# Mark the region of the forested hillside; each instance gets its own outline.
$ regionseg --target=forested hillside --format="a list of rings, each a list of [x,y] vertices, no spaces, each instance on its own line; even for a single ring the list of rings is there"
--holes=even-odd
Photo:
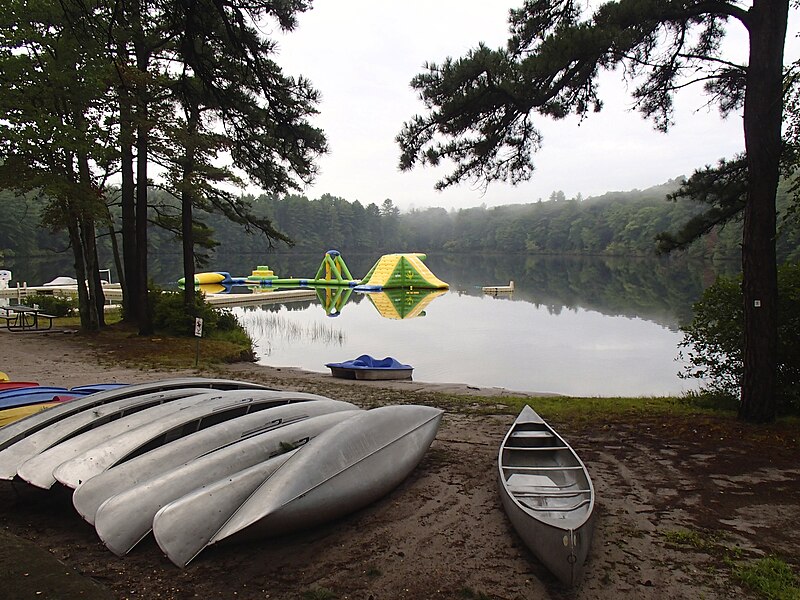
[[[346,252],[396,252],[400,251],[505,253],[567,255],[646,256],[655,253],[655,236],[661,232],[675,230],[701,210],[701,206],[690,201],[672,202],[665,200],[666,195],[677,188],[677,180],[644,190],[611,192],[599,197],[566,199],[562,192],[554,192],[548,200],[529,204],[449,210],[438,208],[415,209],[402,214],[390,199],[368,205],[328,195],[315,199],[294,195],[278,198],[266,196],[249,198],[257,215],[270,217],[278,229],[294,239],[296,250],[318,252],[333,248]],[[18,199],[3,191],[0,200],[4,208],[4,224],[0,231],[0,256],[29,256],[62,250],[67,247],[66,236],[52,234],[41,227],[42,201],[34,197]],[[201,214],[197,217],[211,228],[217,252],[265,253],[267,247],[263,237],[247,234],[238,226],[217,215]],[[691,257],[738,261],[741,227],[736,223],[712,233],[693,245],[688,251]],[[792,220],[782,227],[778,243],[779,259],[800,260],[800,232]],[[174,233],[153,228],[151,253],[177,253]],[[779,194],[779,207],[784,214],[789,204],[788,193]],[[106,236],[100,242],[102,247],[110,247]],[[160,196],[157,201],[163,206],[170,203]],[[276,251],[287,250],[281,244]]]

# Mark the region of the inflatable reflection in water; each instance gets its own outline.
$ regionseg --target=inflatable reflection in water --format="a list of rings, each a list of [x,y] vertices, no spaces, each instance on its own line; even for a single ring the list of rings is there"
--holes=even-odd
[[[446,293],[448,290],[440,290],[422,289],[418,290],[402,289],[384,289],[377,292],[365,292],[372,304],[384,318],[399,320],[425,316],[427,306],[436,298]]]

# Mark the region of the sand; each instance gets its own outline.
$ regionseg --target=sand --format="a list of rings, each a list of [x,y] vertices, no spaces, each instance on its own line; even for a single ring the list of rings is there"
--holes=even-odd
[[[514,416],[500,412],[511,390],[413,382],[380,383],[337,380],[325,374],[238,364],[201,371],[190,369],[162,372],[111,365],[89,351],[77,336],[55,331],[47,334],[0,334],[0,369],[15,379],[65,386],[112,381],[132,383],[186,375],[222,376],[266,383],[278,388],[308,391],[370,407],[393,402],[437,405],[447,410],[435,441],[419,466],[395,491],[366,508],[322,528],[281,538],[209,548],[184,570],[173,566],[149,537],[124,558],[115,557],[73,509],[65,489],[37,492],[20,482],[0,486],[0,573],[3,577],[3,598],[238,598],[443,599],[488,598],[500,600],[543,598],[614,599],[732,598],[744,593],[723,558],[745,561],[774,554],[798,566],[800,541],[800,435],[796,426],[752,427],[723,416],[659,418],[648,417],[600,418],[590,426],[567,422],[552,423],[579,453],[590,471],[597,493],[597,525],[583,581],[574,591],[563,588],[522,544],[504,514],[497,491],[496,462],[498,445]],[[472,411],[472,396],[493,396],[498,410]]]

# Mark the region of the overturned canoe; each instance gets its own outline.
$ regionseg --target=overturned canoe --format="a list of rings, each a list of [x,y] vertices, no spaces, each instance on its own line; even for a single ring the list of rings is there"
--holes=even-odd
[[[140,416],[145,422],[137,427],[129,429],[108,439],[103,434],[106,428],[114,423],[89,431],[86,435],[97,439],[97,444],[60,464],[52,472],[55,479],[68,487],[76,488],[86,481],[119,463],[159,446],[221,422],[271,407],[296,401],[304,401],[307,397],[289,396],[284,392],[269,390],[231,390],[227,391],[217,391],[191,398],[197,401],[162,415],[160,406],[129,416],[122,420],[134,419]],[[146,418],[154,414],[159,416],[151,419]]]
[[[165,505],[205,485],[228,478],[232,474],[248,468],[303,445],[326,430],[362,411],[353,408],[318,415],[251,436],[208,453],[172,469],[164,469],[157,475],[104,501],[96,511],[94,522],[98,534],[110,549],[118,555],[124,555],[153,528],[154,515]],[[229,510],[228,506],[220,506],[214,501],[209,519]],[[198,531],[186,530],[185,535],[197,535]]]
[[[54,446],[97,427],[149,408],[170,403],[200,394],[207,393],[208,389],[196,388],[182,388],[175,390],[170,390],[134,396],[109,402],[100,406],[74,413],[38,430],[0,451],[0,479],[13,479],[22,465]],[[52,477],[52,467],[46,475],[46,485],[39,481],[34,483],[26,476],[21,477],[40,487],[50,487],[55,481]],[[56,455],[62,457],[53,467],[67,459],[65,455]]]
[[[50,401],[13,408],[0,410],[0,427],[7,425],[26,417],[51,407],[59,404],[59,401]]]
[[[3,427],[0,431],[0,450],[1,450],[40,429],[65,417],[87,409],[102,405],[115,400],[148,393],[183,388],[204,388],[222,390],[245,389],[272,389],[262,385],[246,382],[225,379],[203,378],[176,378],[126,386],[89,395],[32,415]]]
[[[77,396],[86,395],[79,392],[71,393],[67,388],[46,386],[37,386],[0,391],[0,409],[16,408],[32,404],[50,401],[55,397],[61,395],[68,395]]]
[[[243,416],[224,422],[150,450],[113,467],[88,480],[73,492],[73,504],[77,511],[87,522],[94,524],[97,510],[108,499],[184,465],[205,454],[282,428],[281,435],[296,435],[300,437],[318,434],[316,416],[356,409],[349,403],[337,401],[310,394],[296,392],[292,394],[296,400],[307,399],[297,404],[302,412],[286,407],[288,411],[275,412],[276,407]],[[298,417],[295,421],[305,423],[304,427],[291,429],[296,423],[285,423],[286,414]]]
[[[187,551],[186,535],[181,532],[180,514],[192,514],[196,520],[200,511],[209,516],[208,525],[215,524],[210,514],[220,506],[197,501],[197,494],[188,502],[177,501],[161,510],[154,519],[154,534],[159,545],[173,562],[183,566],[204,547],[233,536],[244,538],[278,535],[314,526],[348,514],[376,500],[391,491],[405,479],[420,461],[435,437],[443,411],[427,406],[402,405],[381,407],[358,414],[326,431],[313,439],[282,465],[239,506],[230,510],[230,516],[218,530],[209,536],[206,544],[194,547]]]
[[[498,462],[501,501],[511,523],[524,542],[543,564],[566,585],[573,586],[580,581],[590,546],[593,530],[594,489],[587,470],[573,449],[527,404],[522,410],[502,442],[499,453]]]

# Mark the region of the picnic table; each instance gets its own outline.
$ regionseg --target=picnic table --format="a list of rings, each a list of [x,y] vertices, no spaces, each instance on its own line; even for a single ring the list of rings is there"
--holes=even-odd
[[[10,306],[0,307],[0,318],[5,319],[7,329],[11,331],[28,331],[49,330],[52,326],[52,320],[57,317],[53,315],[45,314],[41,309],[22,305],[8,305]]]

